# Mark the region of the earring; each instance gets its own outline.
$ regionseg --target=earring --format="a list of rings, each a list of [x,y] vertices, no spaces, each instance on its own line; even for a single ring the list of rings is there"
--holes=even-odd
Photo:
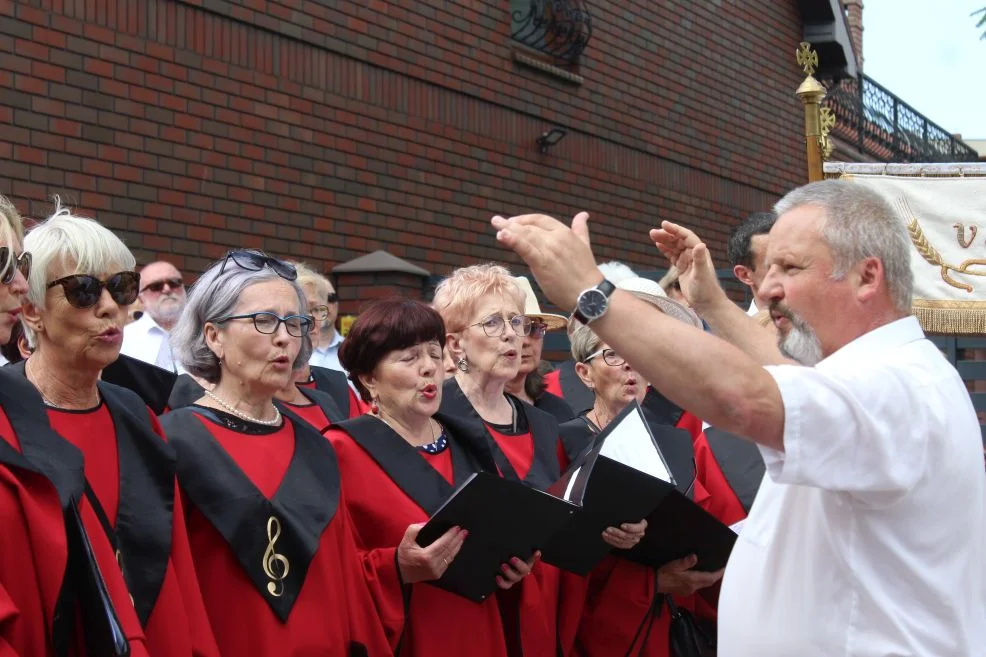
[[[370,405],[370,410],[371,414],[375,415],[379,415],[380,410],[376,399],[372,399]]]
[[[469,365],[464,355],[457,361],[456,366],[460,371],[465,372],[469,372]]]

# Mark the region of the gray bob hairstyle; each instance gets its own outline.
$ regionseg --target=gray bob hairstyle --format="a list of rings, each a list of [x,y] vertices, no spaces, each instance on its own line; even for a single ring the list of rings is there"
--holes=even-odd
[[[221,367],[219,359],[206,343],[204,329],[207,322],[233,313],[243,292],[253,285],[270,281],[282,280],[290,284],[296,296],[298,314],[307,316],[307,303],[303,290],[296,282],[285,279],[267,266],[255,271],[242,268],[231,259],[224,258],[213,264],[196,282],[189,291],[186,305],[179,320],[171,333],[170,341],[176,357],[190,374],[200,377],[211,383],[218,383],[221,377]],[[307,335],[302,338],[301,349],[293,365],[293,369],[298,370],[307,363],[312,353],[311,337]],[[220,273],[224,261],[225,269]]]

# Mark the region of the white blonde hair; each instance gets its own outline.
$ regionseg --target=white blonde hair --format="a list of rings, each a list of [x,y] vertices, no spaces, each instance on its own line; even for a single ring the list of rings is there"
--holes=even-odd
[[[69,266],[74,269],[65,275],[78,274],[101,275],[135,270],[136,260],[125,244],[112,232],[94,220],[74,215],[56,199],[56,210],[50,217],[28,232],[24,240],[24,248],[32,254],[32,267],[28,281],[28,300],[40,309],[44,309],[47,288],[51,275],[51,270],[58,266]]]

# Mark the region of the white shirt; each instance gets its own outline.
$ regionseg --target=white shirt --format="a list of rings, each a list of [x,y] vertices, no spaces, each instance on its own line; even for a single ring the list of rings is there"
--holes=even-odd
[[[759,312],[755,298],[751,302],[750,306],[747,311],[747,316],[756,316]]]
[[[779,366],[766,368],[779,384],[785,408],[784,452],[761,447],[768,471],[730,558],[723,581],[719,606],[719,657],[958,657],[986,655],[986,490],[980,429],[968,392],[960,376],[922,332],[916,319],[910,316],[869,332],[813,367]]]
[[[338,355],[339,349],[344,339],[337,331],[333,331],[333,338],[327,346],[321,346],[314,349],[309,362],[310,365],[323,367],[345,372],[339,360]]]
[[[169,332],[162,328],[151,318],[150,314],[145,312],[140,318],[124,327],[124,337],[121,352],[126,355],[174,372],[183,373],[184,369],[175,361],[169,342]]]

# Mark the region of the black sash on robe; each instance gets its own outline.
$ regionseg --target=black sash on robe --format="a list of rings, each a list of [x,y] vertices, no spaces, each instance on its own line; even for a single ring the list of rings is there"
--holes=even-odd
[[[286,622],[304,583],[309,566],[320,546],[321,536],[334,517],[340,501],[341,491],[337,459],[330,443],[313,428],[284,407],[279,405],[285,421],[292,424],[295,438],[294,453],[281,483],[272,499],[265,497],[225,450],[209,428],[218,416],[201,407],[179,409],[163,416],[162,422],[178,456],[178,483],[192,502],[227,542],[256,589],[282,622]]]
[[[582,381],[575,369],[575,360],[569,359],[558,365],[559,381],[564,401],[573,409],[575,416],[591,409],[595,402],[594,393]]]
[[[371,415],[365,415],[338,423],[333,427],[345,431],[355,442],[361,446],[403,492],[430,516],[437,512],[458,487],[466,481],[471,474],[485,470],[495,472],[495,465],[489,452],[481,456],[472,452],[468,445],[458,439],[452,426],[444,425],[451,455],[454,481],[451,485],[415,447],[411,445],[384,422]],[[486,460],[486,468],[481,464]]]
[[[162,414],[166,409],[170,394],[175,384],[177,376],[174,372],[120,353],[117,360],[103,369],[101,376],[102,380],[128,389],[138,394],[147,406],[151,408],[157,416]]]
[[[168,400],[168,408],[172,410],[189,406],[193,404],[205,395],[204,388],[191,376],[186,373],[178,375],[176,379]]]
[[[346,374],[340,371],[317,366],[311,366],[310,371],[316,389],[329,394],[335,401],[338,408],[343,414],[344,418],[348,418],[351,414],[350,401],[350,389]]]
[[[343,414],[339,407],[331,395],[321,390],[299,386],[299,390],[309,401],[318,406],[331,424],[335,425],[343,420],[347,419],[348,416]],[[315,427],[323,432],[325,427]]]
[[[175,455],[170,445],[153,431],[148,408],[137,394],[127,389],[99,380],[97,386],[110,414],[115,429],[119,467],[119,486],[117,516],[113,536],[109,537],[111,544],[117,543],[122,559],[122,570],[142,627],[146,624],[155,605],[165,577],[171,552],[175,481]],[[12,370],[25,377],[25,360],[12,366]]]
[[[749,513],[765,472],[765,466],[761,453],[754,443],[733,434],[714,427],[707,427],[704,431],[707,442],[724,477],[743,507],[745,512]],[[660,424],[676,426],[685,412],[652,387],[649,387],[643,405],[645,412]]]
[[[535,400],[534,406],[540,410],[550,414],[560,423],[565,422],[577,416],[571,406],[563,399],[549,392],[545,391]]]
[[[554,417],[508,394],[507,395],[515,407],[525,414],[534,444],[534,457],[527,477],[521,479],[489,431],[485,422],[478,414],[457,383],[454,377],[445,380],[440,411],[434,418],[445,425],[456,424],[462,429],[458,436],[476,453],[490,453],[503,478],[511,479],[540,490],[545,490],[560,478],[557,450],[557,443],[559,438],[558,425]]]

